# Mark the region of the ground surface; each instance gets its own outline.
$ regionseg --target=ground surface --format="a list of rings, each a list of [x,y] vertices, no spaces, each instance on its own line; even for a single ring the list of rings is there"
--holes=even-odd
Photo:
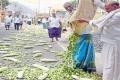
[[[62,63],[62,61],[60,57],[61,53],[63,53],[66,49],[67,51],[68,41],[69,35],[65,35],[68,34],[70,33],[68,32],[69,33],[64,33],[63,32],[62,37],[59,41],[51,42],[47,34],[47,30],[42,29],[40,26],[31,25],[33,26],[24,25],[24,27],[19,31],[15,31],[13,27],[11,27],[11,29],[7,31],[4,29],[4,25],[2,23],[0,26],[0,67],[6,67],[12,69],[17,69],[19,71],[23,70],[26,66],[32,69],[34,68],[34,64],[38,64],[45,67],[50,68],[54,67]],[[99,35],[97,34],[98,35],[94,35],[95,50],[100,53],[101,51],[101,46],[102,46],[100,41],[99,40]],[[96,63],[100,66],[97,68],[101,68],[100,63],[100,58],[99,56]],[[0,75],[0,80],[6,80],[6,78]],[[97,56],[101,55],[97,53],[96,56]],[[0,71],[1,73],[1,68]]]

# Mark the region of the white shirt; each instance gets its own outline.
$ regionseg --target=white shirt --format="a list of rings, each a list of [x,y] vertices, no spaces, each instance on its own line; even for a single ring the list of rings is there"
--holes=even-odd
[[[98,24],[97,25],[96,21],[90,21],[90,24],[93,26],[97,26],[99,28],[101,28],[102,29],[101,34],[101,40],[105,42],[120,42],[120,11],[115,13],[109,18],[108,19],[107,18],[105,22],[102,22],[103,21],[104,21],[105,18],[103,18],[103,20],[101,18],[101,20],[102,24],[103,26],[98,26]],[[109,14],[105,16],[104,17],[108,17]]]
[[[49,28],[51,28],[56,27],[56,28],[60,27],[60,19],[58,18],[51,17],[48,19],[49,23]]]
[[[32,20],[33,19],[29,18],[26,20],[32,22]]]
[[[21,21],[22,20],[18,17],[15,17],[14,19],[14,23],[20,23]]]
[[[12,21],[12,17],[7,17],[9,16],[5,17],[5,23],[6,25],[10,25]]]

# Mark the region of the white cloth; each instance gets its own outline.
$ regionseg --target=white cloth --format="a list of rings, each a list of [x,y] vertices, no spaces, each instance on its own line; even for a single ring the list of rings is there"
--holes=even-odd
[[[32,20],[33,19],[29,18],[26,20],[32,22]]]
[[[38,21],[41,21],[41,19],[38,19]]]
[[[103,74],[103,80],[120,80],[120,43],[116,43],[112,44],[104,43],[104,44],[103,48],[102,53],[104,56],[103,55],[104,59],[104,63]]]
[[[51,28],[56,27],[56,28],[60,27],[60,19],[56,17],[57,18],[51,17],[48,19],[49,23],[49,28]]]
[[[18,17],[15,17],[14,19],[14,23],[20,23],[21,21],[22,20]]]
[[[101,28],[102,33],[101,31],[101,40],[105,42],[111,42],[109,43],[119,42],[120,40],[120,9],[118,9],[116,10],[111,12],[104,16],[98,20],[92,20],[90,21],[90,25],[98,27],[100,30]]]
[[[9,16],[5,17],[5,25],[10,25],[12,22],[12,17],[7,17]]]
[[[111,12],[104,16],[98,20],[90,21],[90,23],[92,26],[96,26],[101,29],[102,29],[101,34],[101,39],[104,43],[102,54],[104,54],[105,58],[104,59],[103,77],[103,80],[120,80],[120,9],[118,9],[116,10]]]

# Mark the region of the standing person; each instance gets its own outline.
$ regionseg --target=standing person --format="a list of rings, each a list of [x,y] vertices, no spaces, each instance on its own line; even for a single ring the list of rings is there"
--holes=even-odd
[[[41,23],[41,21],[40,17],[37,21],[38,25],[42,24]]]
[[[9,16],[6,16],[5,21],[5,26],[6,30],[9,30],[10,26],[12,22],[12,18],[10,14]]]
[[[48,30],[49,36],[52,40],[53,43],[55,37],[56,41],[60,40],[58,38],[62,37],[61,36],[61,23],[60,19],[56,17],[56,13],[54,13],[56,12],[52,13],[52,17],[49,18],[49,25]]]
[[[14,24],[15,30],[19,30],[20,24],[20,20],[21,22],[19,15],[17,15],[14,19]]]
[[[74,8],[72,3],[70,2],[65,2],[63,6],[64,6],[65,10],[67,11],[64,18],[64,22],[63,23],[65,27],[63,27],[63,31],[67,31],[67,28],[70,28],[69,22],[69,18],[70,18],[74,11]]]
[[[20,29],[22,29],[23,25],[23,17],[21,17],[20,20]]]
[[[27,24],[30,25],[32,24],[32,18],[28,18],[27,20]]]
[[[46,26],[47,22],[47,21],[45,17],[43,17],[42,20],[43,29],[47,29],[47,24]]]
[[[86,22],[79,22],[79,20],[84,19],[90,20],[93,19],[93,18],[95,15],[97,8],[98,5],[101,5],[99,6],[103,5],[100,1],[100,4],[96,4],[95,6],[96,1],[95,3],[96,0],[92,1],[94,0],[80,0],[78,6],[76,10],[71,17],[69,21],[69,23],[70,23],[74,34],[77,34],[78,40],[77,38],[74,48],[73,53],[72,57],[73,56],[74,67],[77,68],[82,69],[87,72],[91,72],[95,70],[95,58],[94,47],[93,42],[92,38],[93,39],[91,34],[92,30],[88,23]]]
[[[87,19],[93,19],[94,16],[97,9],[95,5],[94,6],[94,1],[92,0],[79,0],[79,2],[78,6],[76,10],[71,17],[69,21],[70,25],[71,23],[71,27],[73,31],[73,32],[77,37],[78,38],[75,43],[72,58],[73,56],[73,60],[74,68],[82,69],[86,72],[91,72],[95,70],[95,56],[93,43],[92,39],[91,30],[90,25],[89,27],[88,23],[80,23],[76,20],[80,20],[84,18]]]
[[[46,27],[48,30],[49,23],[49,19],[48,21],[49,17],[46,17]]]
[[[99,28],[100,30],[101,28],[101,41],[105,42],[104,43],[103,47],[102,54],[104,54],[104,61],[103,76],[103,80],[120,80],[120,48],[119,50],[120,46],[120,7],[118,2],[108,2],[110,3],[106,4],[105,8],[108,13],[109,14],[104,15],[104,16],[97,20],[94,20],[90,21],[90,22],[91,25]],[[89,22],[89,21],[85,20],[81,21],[84,22],[82,21]]]

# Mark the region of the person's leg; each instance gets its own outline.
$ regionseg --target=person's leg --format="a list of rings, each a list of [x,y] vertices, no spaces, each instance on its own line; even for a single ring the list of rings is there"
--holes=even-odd
[[[22,29],[22,23],[19,24],[19,29]]]
[[[17,23],[17,30],[19,30],[19,23]]]
[[[58,37],[56,37],[56,41],[59,41]]]
[[[9,30],[9,25],[7,25],[6,28],[6,30]]]
[[[5,25],[5,29],[7,30],[7,25]]]
[[[54,38],[52,38],[52,42],[54,42]]]
[[[22,29],[23,24],[21,24],[20,27]]]
[[[57,39],[61,37],[61,28],[55,28],[55,31],[56,41],[59,41],[59,39]]]
[[[52,41],[53,43],[54,41],[53,29],[51,28],[52,29],[48,29],[48,34],[50,39],[51,37]]]
[[[30,22],[30,26],[32,24],[31,20]]]
[[[15,30],[17,30],[17,27],[15,26],[17,26],[15,22],[14,25]]]
[[[9,24],[8,27],[8,31],[10,27],[10,26]]]

